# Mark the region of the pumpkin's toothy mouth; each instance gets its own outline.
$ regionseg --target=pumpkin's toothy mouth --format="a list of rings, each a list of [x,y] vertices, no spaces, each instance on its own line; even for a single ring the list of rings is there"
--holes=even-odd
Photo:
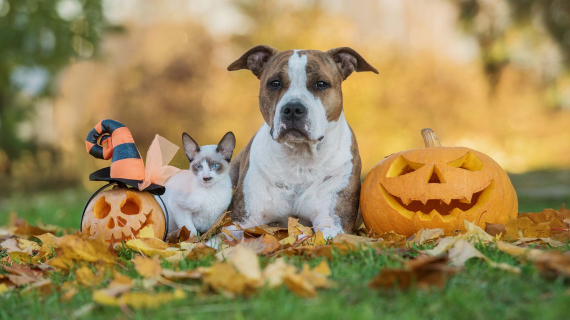
[[[419,220],[424,221],[432,221],[438,215],[445,223],[457,219],[463,213],[470,215],[476,212],[489,202],[494,189],[494,181],[491,181],[487,187],[480,191],[473,194],[470,202],[460,199],[453,199],[448,203],[438,199],[432,199],[428,200],[424,203],[418,200],[413,200],[406,205],[401,198],[390,194],[381,184],[380,189],[385,199],[391,208],[395,210],[402,215],[411,220],[416,214]]]

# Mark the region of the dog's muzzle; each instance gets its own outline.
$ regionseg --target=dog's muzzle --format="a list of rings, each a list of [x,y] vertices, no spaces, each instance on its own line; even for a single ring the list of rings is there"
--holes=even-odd
[[[308,124],[307,122],[308,118],[308,109],[303,103],[296,101],[292,102],[289,102],[282,107],[280,113],[280,122],[278,125],[278,140],[297,141],[303,141],[309,139]]]

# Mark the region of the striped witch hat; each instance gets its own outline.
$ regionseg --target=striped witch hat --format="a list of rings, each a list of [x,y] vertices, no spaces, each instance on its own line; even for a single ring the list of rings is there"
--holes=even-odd
[[[145,179],[145,169],[143,161],[133,139],[132,135],[129,129],[121,123],[115,120],[107,119],[100,122],[87,134],[86,141],[86,146],[87,152],[95,158],[108,160],[111,159],[111,166],[93,172],[89,177],[90,181],[105,181],[122,183],[137,188],[139,184]],[[156,184],[150,184],[145,190],[161,194],[164,192],[164,187]]]

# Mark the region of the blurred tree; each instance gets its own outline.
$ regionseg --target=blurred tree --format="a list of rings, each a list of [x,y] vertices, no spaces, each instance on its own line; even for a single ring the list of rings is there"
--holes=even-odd
[[[10,159],[17,158],[23,150],[34,150],[35,144],[31,141],[25,141],[18,133],[19,125],[34,113],[34,99],[51,94],[51,84],[60,69],[76,58],[89,58],[95,53],[103,21],[101,0],[0,0],[0,156],[3,152]],[[10,170],[9,164],[0,169],[6,173]]]
[[[462,0],[457,2],[460,9],[460,17],[465,30],[477,37],[481,50],[481,56],[491,87],[495,87],[505,66],[511,62],[511,54],[507,38],[508,33],[516,30],[526,33],[527,41],[535,44],[535,48],[540,47],[539,43],[545,43],[551,40],[557,45],[565,62],[566,70],[570,69],[570,1],[566,0]],[[546,85],[554,88],[557,75],[551,75],[542,79]],[[545,33],[550,36],[543,37]],[[556,103],[555,99],[552,103]]]

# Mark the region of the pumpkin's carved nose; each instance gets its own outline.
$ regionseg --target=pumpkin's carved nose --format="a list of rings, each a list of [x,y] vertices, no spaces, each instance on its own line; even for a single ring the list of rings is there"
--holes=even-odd
[[[443,178],[443,176],[438,168],[434,165],[432,168],[429,180],[428,179],[428,183],[443,183],[445,182]]]

